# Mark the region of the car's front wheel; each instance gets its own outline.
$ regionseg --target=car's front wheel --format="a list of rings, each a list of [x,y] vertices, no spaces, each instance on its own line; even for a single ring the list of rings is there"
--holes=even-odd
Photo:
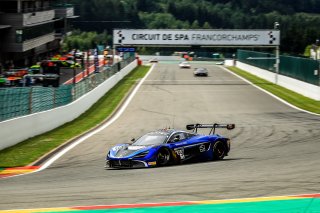
[[[213,160],[221,160],[225,157],[226,153],[226,150],[224,145],[221,141],[217,141],[217,143],[216,141],[213,147]]]
[[[159,150],[159,151],[157,155],[157,166],[164,166],[169,164],[171,159],[171,155],[169,150],[167,149],[163,149]]]

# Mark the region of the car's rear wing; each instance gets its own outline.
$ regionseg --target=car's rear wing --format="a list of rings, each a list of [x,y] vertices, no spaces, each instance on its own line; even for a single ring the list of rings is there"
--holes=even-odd
[[[235,124],[220,124],[214,123],[216,124],[190,124],[186,125],[186,129],[189,130],[194,130],[195,133],[197,133],[197,130],[200,128],[211,128],[210,133],[209,131],[209,136],[212,132],[213,135],[215,133],[215,129],[218,128],[225,128],[229,130],[231,130],[235,128]]]

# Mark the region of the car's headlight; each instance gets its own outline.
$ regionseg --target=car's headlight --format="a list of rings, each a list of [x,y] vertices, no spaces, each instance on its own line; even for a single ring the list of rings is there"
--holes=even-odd
[[[142,158],[148,155],[149,151],[150,150],[146,151],[145,151],[138,154],[133,157],[135,158]]]

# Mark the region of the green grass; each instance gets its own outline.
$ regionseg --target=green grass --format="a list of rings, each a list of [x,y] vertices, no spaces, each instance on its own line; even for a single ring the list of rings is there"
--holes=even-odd
[[[102,122],[110,116],[119,105],[124,98],[133,87],[137,81],[145,76],[150,67],[144,66],[140,66],[134,70],[123,79],[88,110],[78,118],[51,131],[24,141],[16,145],[0,151],[0,167],[9,167],[26,166],[40,158],[42,156],[64,143],[92,128]]]
[[[275,95],[293,105],[297,107],[311,112],[320,114],[320,101],[317,101],[292,91],[280,86],[270,82],[251,74],[240,69],[235,67],[229,67],[229,70],[248,80],[254,84],[254,85],[258,86],[267,91]]]

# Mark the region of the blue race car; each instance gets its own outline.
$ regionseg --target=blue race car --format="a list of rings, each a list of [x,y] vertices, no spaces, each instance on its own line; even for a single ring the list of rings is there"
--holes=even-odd
[[[168,129],[164,129],[150,132],[135,140],[134,138],[132,144],[119,144],[110,149],[106,157],[106,167],[115,168],[131,168],[146,167],[165,166],[171,164],[178,164],[192,159],[207,160],[220,160],[227,156],[230,149],[230,139],[214,133],[216,128],[225,128],[230,130],[235,128],[235,124],[190,124],[186,126],[187,130],[193,130],[193,132],[189,132],[180,130]],[[200,128],[209,128],[211,129],[208,135],[197,134],[197,130]]]

